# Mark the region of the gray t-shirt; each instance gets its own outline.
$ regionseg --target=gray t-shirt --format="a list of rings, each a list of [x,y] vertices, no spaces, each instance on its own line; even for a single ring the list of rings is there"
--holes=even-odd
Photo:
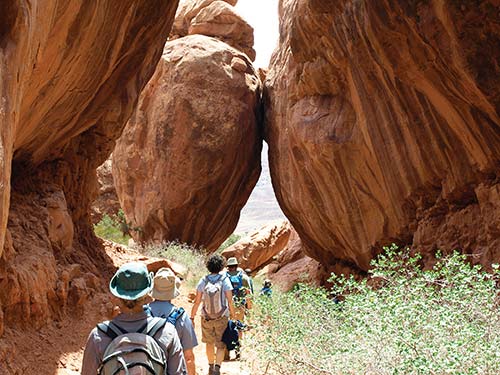
[[[182,346],[184,350],[191,349],[198,345],[198,343],[194,328],[187,312],[184,312],[177,320],[175,326]],[[157,300],[149,304],[150,311],[153,317],[162,317],[167,318],[174,309],[175,307],[171,302],[167,301],[161,301]]]
[[[167,371],[166,375],[186,375],[186,366],[180,341],[177,333],[172,324],[167,323],[154,337],[163,350],[167,359]],[[112,339],[95,327],[91,332],[88,338],[83,357],[81,375],[95,375],[100,365],[107,346],[111,343]],[[148,316],[145,312],[130,314],[121,314],[114,318],[112,321],[122,328],[129,332],[134,332],[143,327],[147,320]]]
[[[213,283],[217,282],[220,279],[222,279],[222,305],[225,309],[224,316],[229,316],[228,302],[225,293],[227,291],[232,291],[233,289],[232,285],[229,279],[225,273],[223,274],[210,274],[202,278],[199,282],[197,286],[197,291],[203,293],[205,287],[207,283],[207,280]],[[201,313],[204,317],[206,315],[203,308]]]

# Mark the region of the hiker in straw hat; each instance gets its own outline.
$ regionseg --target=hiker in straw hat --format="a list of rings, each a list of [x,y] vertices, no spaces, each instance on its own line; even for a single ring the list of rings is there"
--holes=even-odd
[[[171,301],[181,294],[179,290],[181,281],[170,268],[160,268],[154,277],[154,286],[151,295],[155,301],[149,304],[149,312],[154,317],[161,317],[166,318],[168,322],[174,326],[180,339],[186,362],[188,375],[196,375],[195,360],[193,349],[198,343],[194,328],[192,322],[187,314],[182,307],[176,307]]]

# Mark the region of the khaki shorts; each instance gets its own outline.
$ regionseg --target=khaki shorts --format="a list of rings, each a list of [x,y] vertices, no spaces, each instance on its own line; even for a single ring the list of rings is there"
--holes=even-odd
[[[226,346],[222,341],[222,336],[228,324],[228,317],[223,316],[217,319],[207,320],[203,317],[201,318],[202,336],[202,342],[206,343],[213,344],[218,348],[225,348]]]

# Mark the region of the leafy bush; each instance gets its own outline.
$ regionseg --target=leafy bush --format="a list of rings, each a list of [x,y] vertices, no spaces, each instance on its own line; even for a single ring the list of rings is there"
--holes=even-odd
[[[124,233],[123,223],[121,220],[121,215],[113,218],[107,215],[104,215],[100,222],[94,226],[94,231],[96,235],[100,237],[120,244],[127,245],[130,238],[132,238],[128,234]]]
[[[171,242],[161,245],[152,245],[142,250],[146,255],[168,259],[178,263],[186,267],[188,271],[186,278],[186,283],[189,288],[194,288],[200,279],[207,274],[205,263],[206,261],[206,256],[203,251],[188,245],[175,242]]]
[[[244,343],[257,351],[254,365],[276,374],[318,375],[331,374],[500,374],[500,321],[498,288],[499,274],[497,265],[493,274],[482,273],[479,266],[471,266],[465,260],[465,256],[455,253],[439,260],[432,270],[422,270],[419,266],[420,256],[410,257],[408,251],[399,252],[394,246],[372,263],[371,280],[358,281],[342,276],[331,276],[335,286],[332,292],[303,285],[286,294],[274,293],[272,298],[258,298],[253,317],[253,329]],[[342,303],[332,297],[341,295]]]

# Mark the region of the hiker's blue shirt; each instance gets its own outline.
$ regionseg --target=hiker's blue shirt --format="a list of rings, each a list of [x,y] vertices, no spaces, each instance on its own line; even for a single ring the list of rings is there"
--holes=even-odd
[[[175,327],[177,331],[183,350],[188,350],[193,348],[198,345],[198,343],[194,328],[187,312],[184,312],[177,320]],[[167,301],[161,301],[157,300],[149,304],[150,312],[153,317],[168,317],[175,307],[171,302]]]

